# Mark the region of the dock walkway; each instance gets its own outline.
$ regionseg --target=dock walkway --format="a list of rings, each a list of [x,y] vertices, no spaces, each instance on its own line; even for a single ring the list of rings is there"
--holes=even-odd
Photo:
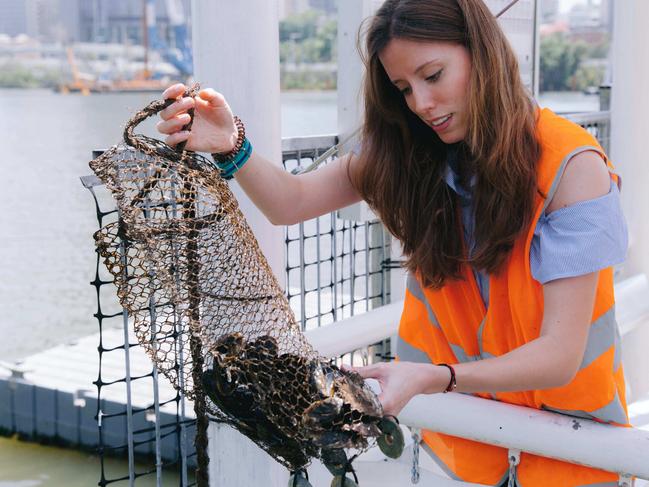
[[[0,364],[0,432],[9,433],[15,432],[30,439],[46,440],[83,448],[96,448],[99,443],[97,416],[97,392],[93,384],[98,378],[98,355],[99,333],[82,338],[73,344],[61,345],[26,358],[16,364]],[[153,402],[153,378],[131,381],[134,438],[136,442],[148,438],[155,419],[151,406]],[[166,378],[158,375],[161,431],[168,432],[176,428],[183,417],[177,409],[176,392]],[[127,403],[126,384],[122,382],[102,388],[101,410],[104,415],[124,411]],[[127,444],[127,424],[125,415],[111,420],[110,426],[103,429],[103,446],[117,448]],[[124,377],[124,351],[103,354],[102,381],[111,382]],[[131,346],[130,351],[131,377],[145,376],[152,372],[152,363],[140,346]],[[177,459],[178,449],[176,435],[168,435],[162,439],[162,459]],[[104,329],[103,334],[104,347],[123,343],[124,334],[122,329]],[[137,454],[154,454],[153,443],[145,441],[134,449]],[[189,400],[185,400],[185,420],[194,420],[193,406]],[[133,334],[129,343],[138,343]],[[189,428],[187,434],[194,434]]]

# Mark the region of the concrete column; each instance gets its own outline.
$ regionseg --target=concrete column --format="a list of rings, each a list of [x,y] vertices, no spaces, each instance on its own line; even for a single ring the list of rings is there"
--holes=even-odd
[[[630,249],[623,273],[626,277],[639,273],[649,274],[649,226],[647,218],[649,207],[649,176],[647,148],[645,141],[649,132],[649,56],[643,48],[649,44],[649,3],[645,0],[614,1],[613,59],[611,105],[611,158],[622,178],[622,201],[630,232]]]
[[[248,0],[241,2],[222,0],[192,0],[192,24],[194,63],[194,77],[204,87],[211,87],[223,94],[234,112],[244,121],[247,133],[255,151],[277,164],[281,165],[281,141],[279,57],[278,8],[277,0]],[[282,228],[273,226],[245,195],[234,181],[230,184],[241,207],[259,242],[264,253],[280,282],[284,282],[284,256],[283,245],[277,245],[283,239]]]
[[[192,0],[192,23],[195,78],[204,87],[211,87],[224,94],[233,111],[246,123],[246,130],[255,150],[277,164],[281,164],[281,141],[279,63],[278,0],[248,0],[241,2],[229,0]],[[288,478],[288,472],[247,438],[228,426],[211,424],[209,432],[210,481],[212,486],[286,486]],[[282,228],[273,226],[244,194],[234,181],[231,186],[240,205],[280,283],[284,284],[284,250]]]

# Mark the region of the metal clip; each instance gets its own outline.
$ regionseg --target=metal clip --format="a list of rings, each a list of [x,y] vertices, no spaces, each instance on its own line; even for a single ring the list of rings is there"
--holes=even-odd
[[[520,457],[521,451],[514,449],[509,449],[508,452],[509,469],[508,480],[508,487],[516,487],[517,482],[516,481],[516,468],[520,462]]]
[[[618,487],[632,487],[633,485],[633,479],[631,475],[627,474],[620,474],[618,482]]]
[[[418,484],[420,479],[419,460],[419,454],[421,438],[421,433],[420,429],[416,428],[412,428],[411,430],[413,445],[413,457],[411,473],[411,484]]]
[[[362,365],[365,366],[369,365],[369,352],[368,348],[364,348],[360,350]]]

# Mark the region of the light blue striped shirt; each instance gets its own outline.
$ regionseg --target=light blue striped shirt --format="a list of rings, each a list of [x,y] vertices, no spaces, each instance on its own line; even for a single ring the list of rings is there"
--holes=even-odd
[[[621,208],[619,188],[612,180],[609,193],[603,196],[571,205],[541,216],[536,225],[530,251],[530,265],[533,278],[543,284],[559,278],[574,277],[594,272],[624,262],[628,243],[628,236],[626,224]],[[465,241],[470,253],[474,248],[474,217],[472,209],[472,192],[462,185],[454,167],[456,160],[450,153],[445,176],[446,183],[458,194],[462,212],[462,218]],[[488,307],[489,285],[489,278],[487,274],[473,269],[484,303]]]

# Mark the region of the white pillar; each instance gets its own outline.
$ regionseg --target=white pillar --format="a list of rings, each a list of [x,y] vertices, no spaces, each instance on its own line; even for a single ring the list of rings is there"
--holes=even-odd
[[[281,164],[281,142],[278,9],[277,0],[248,0],[241,2],[226,0],[192,0],[192,23],[194,66],[194,77],[204,87],[212,87],[224,95],[234,113],[242,119],[246,127],[246,132],[255,150],[277,164]],[[281,284],[284,280],[284,258],[283,245],[277,245],[283,239],[282,228],[273,226],[245,195],[234,180],[231,185],[242,209],[259,242],[264,253]]]
[[[624,269],[624,276],[629,276],[639,273],[649,274],[649,227],[647,216],[649,208],[649,157],[647,153],[646,139],[649,132],[649,56],[644,49],[649,45],[649,2],[645,0],[618,0],[614,2],[613,59],[611,105],[611,158],[622,178],[622,201],[631,239],[628,257]]]
[[[373,14],[381,4],[383,0],[358,0],[354,1],[340,1],[338,8],[338,61],[337,92],[338,106],[338,134],[342,140],[350,135],[360,126],[363,114],[361,88],[364,68],[357,49],[357,41],[359,29],[362,21]]]
[[[277,164],[281,164],[281,145],[279,57],[278,8],[277,0],[247,0],[243,2],[228,0],[192,0],[192,24],[195,78],[204,87],[211,87],[224,94],[233,111],[244,121],[247,133],[255,150]],[[212,486],[222,485],[283,487],[287,484],[288,472],[247,438],[228,426],[211,424],[209,434],[210,482]],[[260,244],[262,250],[282,285],[284,281],[284,252],[282,228],[273,226],[244,194],[234,181],[232,187],[242,209]]]

